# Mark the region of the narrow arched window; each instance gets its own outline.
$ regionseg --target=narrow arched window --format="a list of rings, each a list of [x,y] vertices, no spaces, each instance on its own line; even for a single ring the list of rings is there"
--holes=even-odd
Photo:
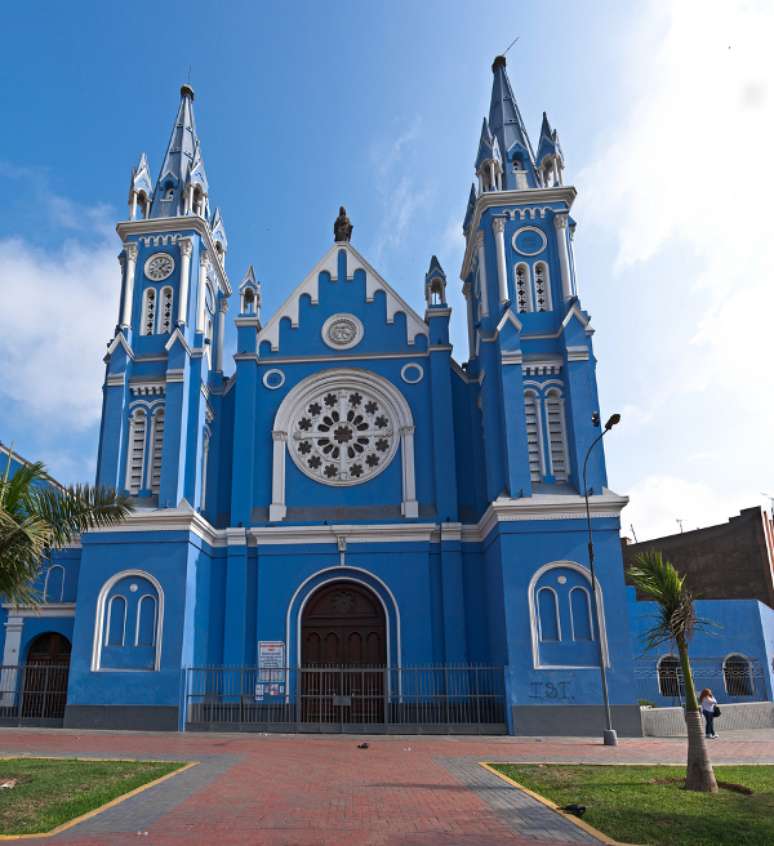
[[[209,430],[205,428],[203,435],[202,451],[201,484],[200,509],[203,511],[206,507],[207,485],[208,465],[210,442],[210,434]]]
[[[539,312],[552,310],[552,305],[549,276],[547,265],[543,262],[537,262],[534,266],[533,270],[534,284],[534,309]]]
[[[43,597],[44,601],[50,603],[63,601],[64,591],[65,570],[63,566],[55,564],[49,567],[46,574],[44,588],[44,593]]]
[[[731,696],[749,697],[753,696],[753,683],[751,661],[741,654],[735,654],[727,657],[724,662],[723,670],[726,692]]]
[[[659,689],[661,696],[672,698],[677,698],[681,697],[683,689],[679,658],[669,655],[661,658],[658,663],[657,668]]]
[[[163,198],[162,196],[163,201],[170,201],[174,199],[174,187],[171,182],[167,182],[164,188]]]
[[[161,289],[159,297],[158,316],[158,334],[170,333],[172,329],[173,311],[173,290],[171,286],[166,286]]]
[[[516,266],[514,271],[517,307],[520,313],[528,312],[533,310],[529,279],[529,270],[527,264],[521,263]]]
[[[532,482],[541,482],[544,476],[542,425],[540,418],[540,410],[537,396],[534,391],[529,390],[524,393],[524,403],[530,477]]]
[[[555,592],[549,588],[543,587],[538,590],[538,606],[540,641],[557,641],[561,640],[561,629],[560,625],[558,604]]]
[[[162,464],[165,418],[165,407],[162,405],[155,410],[152,415],[151,434],[150,442],[151,446],[151,458],[149,466],[149,470],[148,487],[152,494],[158,494],[160,490],[160,484]]]
[[[155,327],[157,308],[157,293],[154,287],[147,287],[143,295],[143,303],[142,307],[140,331],[143,336],[153,335]]]
[[[126,599],[120,595],[114,595],[110,600],[108,605],[106,631],[105,646],[125,646],[126,624]]]
[[[569,474],[569,468],[565,420],[564,401],[561,391],[557,388],[550,388],[545,397],[545,406],[548,432],[550,467],[551,474],[557,482],[567,481]]]
[[[146,412],[144,408],[140,407],[133,412],[130,421],[127,461],[126,488],[131,495],[137,495],[142,488],[143,474],[145,463],[146,435]]]
[[[140,597],[137,607],[137,613],[135,641],[135,646],[146,647],[151,647],[155,646],[155,641],[157,614],[157,602],[155,596],[147,594]]]
[[[570,602],[572,633],[573,640],[578,641],[584,641],[593,640],[591,606],[591,602],[589,593],[585,588],[576,586],[571,589],[570,594]]]

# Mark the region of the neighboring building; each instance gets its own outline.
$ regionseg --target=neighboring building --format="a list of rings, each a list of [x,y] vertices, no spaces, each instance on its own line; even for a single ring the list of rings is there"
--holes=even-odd
[[[760,507],[746,508],[726,523],[623,546],[625,568],[633,564],[637,554],[650,549],[660,550],[686,577],[686,583],[698,599],[756,599],[774,609],[774,524],[770,516]]]
[[[417,286],[426,299],[424,317],[411,308],[350,243],[351,226],[343,210],[335,225],[335,242],[273,316],[262,322],[260,285],[250,267],[236,290],[236,371],[227,375],[223,355],[226,312],[235,292],[225,270],[228,245],[222,215],[213,205],[193,113],[194,92],[185,84],[167,151],[155,184],[145,154],[131,174],[129,217],[116,227],[123,244],[120,315],[107,355],[96,481],[135,496],[138,510],[124,527],[86,534],[65,565],[64,585],[75,585],[74,625],[65,725],[178,729],[187,721],[298,721],[330,726],[406,726],[427,722],[505,724],[516,733],[583,733],[601,728],[599,650],[605,655],[617,726],[622,733],[639,733],[618,517],[627,500],[609,490],[601,444],[589,460],[590,503],[597,553],[599,619],[595,618],[587,560],[585,514],[580,475],[586,449],[601,430],[590,319],[580,302],[573,255],[575,189],[563,183],[564,160],[556,132],[544,117],[536,154],[519,113],[502,57],[496,58],[489,116],[483,123],[464,225],[466,246],[461,275],[467,311],[469,358],[460,366],[451,354],[446,276],[435,256]],[[24,628],[72,624],[70,604],[61,615],[24,616]],[[238,668],[192,672],[189,667]]]
[[[697,692],[706,687],[711,688],[720,703],[741,703],[774,699],[774,610],[755,599],[733,600],[699,600],[694,603],[699,624],[688,645]],[[658,706],[681,704],[685,695],[676,647],[667,643],[653,649],[647,649],[646,633],[653,625],[659,610],[653,602],[637,601],[635,588],[629,587],[628,593],[637,696],[640,700]]]

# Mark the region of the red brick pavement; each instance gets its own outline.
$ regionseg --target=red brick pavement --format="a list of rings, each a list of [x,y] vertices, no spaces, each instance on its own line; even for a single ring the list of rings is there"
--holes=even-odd
[[[176,793],[175,782],[183,784],[186,774],[149,790],[133,801],[136,816],[117,824],[115,830],[89,830],[88,822],[52,839],[25,842],[82,844],[92,846],[198,844],[276,846],[496,846],[562,841],[520,836],[480,790],[469,789],[443,763],[460,758],[473,764],[480,760],[616,762],[683,762],[686,742],[680,739],[623,740],[616,749],[605,748],[597,740],[577,739],[382,737],[369,738],[370,749],[358,750],[356,736],[151,734],[0,729],[0,754],[159,757],[203,761],[202,768],[220,760],[220,768],[208,782]],[[766,731],[715,742],[711,748],[715,762],[774,762],[774,732]],[[108,811],[101,824],[121,816]],[[142,818],[156,805],[147,826]]]

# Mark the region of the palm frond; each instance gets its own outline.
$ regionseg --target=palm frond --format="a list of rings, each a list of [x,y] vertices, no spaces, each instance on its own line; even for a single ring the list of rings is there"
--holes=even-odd
[[[644,635],[650,646],[656,646],[670,639],[680,636],[689,639],[695,630],[697,622],[691,593],[686,588],[685,579],[668,560],[664,559],[659,550],[649,550],[637,555],[634,565],[628,567],[627,574],[630,582],[644,598],[658,604],[658,618],[656,624]]]
[[[114,526],[123,521],[133,509],[127,498],[116,494],[113,490],[103,487],[80,484],[67,487],[62,491],[46,488],[34,491],[31,496],[31,509],[48,523],[52,530],[52,545],[61,546],[71,542],[76,535],[91,529]]]

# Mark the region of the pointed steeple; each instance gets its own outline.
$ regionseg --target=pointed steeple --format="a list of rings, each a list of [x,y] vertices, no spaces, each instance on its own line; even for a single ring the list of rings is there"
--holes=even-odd
[[[562,172],[564,168],[564,159],[557,131],[552,128],[544,111],[537,154],[537,164],[542,175],[543,183],[545,187],[562,183]]]
[[[256,279],[252,263],[248,268],[239,287],[241,310],[242,315],[260,318],[261,298],[261,284]]]
[[[446,306],[446,276],[437,257],[433,255],[430,262],[429,268],[425,277],[425,298],[428,306]]]
[[[465,215],[463,223],[463,233],[467,233],[468,228],[473,214],[477,198],[476,188],[475,183],[472,183]]]
[[[156,185],[151,213],[151,217],[163,217],[176,216],[197,210],[189,208],[193,193],[192,186],[198,186],[204,198],[208,189],[195,123],[193,108],[194,92],[190,85],[184,84],[180,90],[181,99],[167,149]]]
[[[486,117],[484,117],[482,127],[479,145],[475,165],[475,170],[478,171],[482,163],[492,158],[492,149],[494,138],[490,130],[488,122]]]
[[[138,217],[143,218],[147,217],[152,193],[152,183],[147,155],[143,152],[136,167],[132,169],[129,194],[129,203],[130,211],[128,219],[132,220]]]
[[[501,153],[504,159],[505,189],[516,189],[530,187],[537,187],[538,183],[534,153],[506,72],[506,60],[504,56],[497,56],[493,62],[492,69],[494,75],[489,116],[489,129],[498,140]],[[524,172],[525,176],[517,177],[513,170]]]
[[[221,213],[220,208],[216,208],[214,213],[210,222],[211,235],[222,264],[224,262],[226,253],[228,249],[228,241]]]

